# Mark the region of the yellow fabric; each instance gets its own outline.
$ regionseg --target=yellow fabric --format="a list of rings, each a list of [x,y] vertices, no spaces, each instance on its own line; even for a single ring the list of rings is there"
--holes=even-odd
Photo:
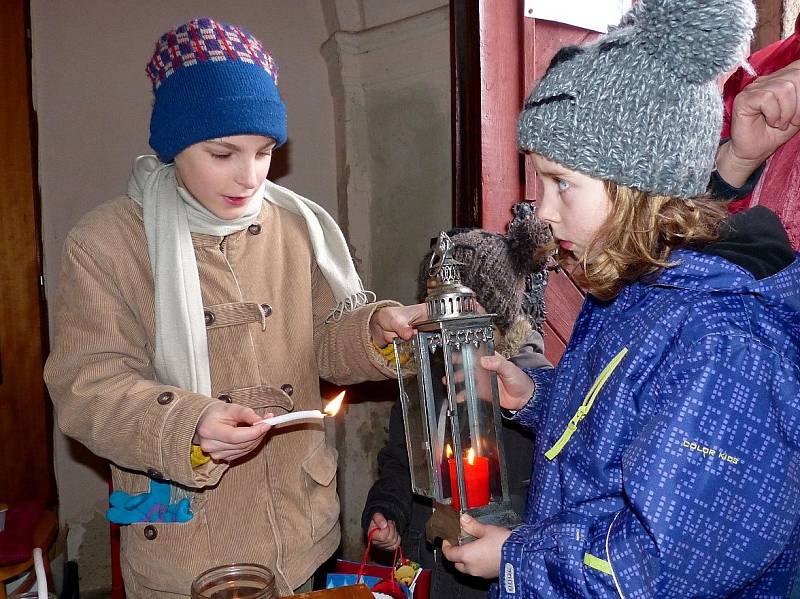
[[[588,566],[602,572],[613,576],[612,569],[610,563],[606,560],[601,559],[595,556],[585,552],[584,556],[583,563]]]
[[[383,347],[379,346],[373,339],[373,345],[375,348],[384,358],[391,367],[396,367],[396,357],[393,344],[389,344]],[[404,353],[401,357],[400,362],[401,366],[406,364],[410,359],[410,357]]]
[[[202,451],[201,446],[192,444],[191,449],[190,455],[191,467],[194,469],[206,463],[210,460],[210,457]]]

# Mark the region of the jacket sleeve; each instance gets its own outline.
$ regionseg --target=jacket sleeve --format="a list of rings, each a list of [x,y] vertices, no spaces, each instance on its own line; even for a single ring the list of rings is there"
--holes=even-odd
[[[800,517],[800,482],[793,473],[800,444],[800,420],[796,417],[800,392],[797,367],[770,350],[743,337],[708,335],[699,340],[671,367],[655,398],[657,410],[641,427],[622,453],[623,508],[594,517],[562,511],[548,520],[516,529],[503,546],[499,589],[501,597],[582,596],[666,597],[729,596],[760,577],[785,549]]]
[[[547,403],[550,389],[556,376],[557,368],[540,367],[536,368],[523,368],[524,372],[534,381],[534,390],[531,398],[526,405],[516,412],[512,419],[520,425],[524,429],[532,433],[536,433],[541,426],[545,418],[548,406]]]
[[[745,198],[752,193],[759,181],[766,167],[766,162],[764,162],[752,173],[741,187],[735,187],[731,185],[726,181],[722,177],[716,168],[712,171],[707,189],[709,194],[715,199],[724,200],[737,200]],[[729,139],[723,139],[719,145],[726,143]]]
[[[369,328],[369,323],[373,313],[382,307],[393,306],[400,306],[399,302],[389,301],[372,302],[352,311],[343,313],[339,319],[327,319],[336,304],[331,289],[318,267],[315,267],[312,284],[314,319],[314,340],[317,364],[320,372],[320,377],[336,384],[351,384],[371,380],[378,380],[397,377],[393,365],[387,361],[373,345]]]
[[[401,402],[397,400],[392,407],[390,415],[388,441],[378,453],[378,478],[369,490],[362,516],[362,528],[366,534],[372,516],[378,512],[382,513],[386,518],[395,522],[399,535],[404,533],[411,518],[412,504],[411,482]]]
[[[522,369],[552,368],[552,364],[547,359],[544,354],[544,341],[542,336],[538,331],[532,330],[525,342],[518,348],[516,353],[508,359],[517,366]]]
[[[228,466],[213,464],[192,470],[190,459],[191,442],[198,419],[215,399],[158,383],[155,379],[147,336],[141,321],[124,298],[113,268],[70,236],[65,247],[55,314],[55,339],[43,373],[54,404],[58,425],[65,434],[78,440],[94,453],[120,466],[196,488],[215,484]]]

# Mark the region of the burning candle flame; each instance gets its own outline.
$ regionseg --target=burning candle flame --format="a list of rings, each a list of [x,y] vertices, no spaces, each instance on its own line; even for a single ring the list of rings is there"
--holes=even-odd
[[[450,459],[453,455],[453,452],[451,447],[449,443],[447,444],[446,445],[446,449],[445,454],[446,452],[446,458]]]
[[[474,448],[470,448],[467,453],[467,460],[470,465],[473,465],[475,460],[475,453]]]
[[[325,407],[324,412],[329,416],[335,416],[339,409],[342,403],[346,392],[344,390],[339,394]]]

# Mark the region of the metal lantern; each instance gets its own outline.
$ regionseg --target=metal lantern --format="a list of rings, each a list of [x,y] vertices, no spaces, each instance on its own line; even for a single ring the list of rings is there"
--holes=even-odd
[[[394,344],[413,492],[434,500],[434,513],[427,525],[427,537],[433,543],[439,538],[460,544],[470,539],[460,528],[459,514],[466,512],[481,522],[511,527],[519,523],[519,517],[511,508],[501,431],[498,388],[496,374],[481,367],[480,357],[494,354],[492,314],[479,314],[475,293],[460,282],[460,265],[452,256],[452,240],[442,231],[429,264],[429,287],[434,283],[426,298],[428,319],[415,325],[417,332],[408,342],[397,338]]]

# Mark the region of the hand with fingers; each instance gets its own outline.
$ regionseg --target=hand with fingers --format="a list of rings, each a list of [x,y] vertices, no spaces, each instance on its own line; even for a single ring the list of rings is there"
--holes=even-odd
[[[427,315],[427,308],[425,304],[416,304],[408,306],[392,306],[379,308],[372,314],[369,324],[370,332],[373,341],[377,347],[384,347],[398,337],[408,341],[415,333],[414,324],[425,319]]]
[[[731,139],[719,148],[717,158],[717,169],[721,177],[732,186],[741,186],[760,165],[800,130],[800,59],[769,75],[759,77],[738,94],[734,100],[731,118]]]
[[[255,424],[264,418],[268,418],[274,415],[269,413],[264,417],[259,416],[253,409],[234,403],[217,402],[211,405],[202,415],[196,427],[193,443],[200,446],[204,453],[210,455],[213,460],[218,461],[229,462],[246,455],[258,447],[271,426],[263,423]]]
[[[372,516],[367,533],[368,532],[374,545],[386,551],[395,551],[400,545],[401,541],[401,537],[393,520],[388,520],[382,513],[376,512]],[[371,532],[377,528],[376,532]]]
[[[493,371],[497,373],[500,401],[500,405],[506,409],[518,410],[525,406],[532,396],[535,388],[534,383],[527,374],[509,360],[498,354],[481,357],[481,365],[487,370]]]
[[[498,578],[500,566],[502,546],[511,533],[510,529],[492,525],[482,524],[467,514],[462,514],[460,522],[462,530],[476,539],[474,541],[458,546],[452,545],[447,540],[443,542],[442,549],[444,556],[453,563],[457,570],[468,575],[486,578]]]

